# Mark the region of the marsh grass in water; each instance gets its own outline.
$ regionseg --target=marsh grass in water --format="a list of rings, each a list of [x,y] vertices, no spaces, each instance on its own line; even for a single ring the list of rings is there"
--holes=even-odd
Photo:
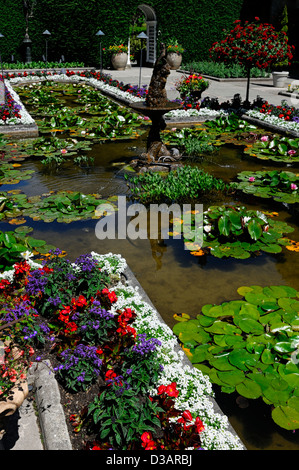
[[[134,198],[139,199],[142,203],[161,202],[190,202],[196,200],[203,195],[207,193],[211,193],[228,192],[233,189],[233,186],[222,181],[203,171],[196,167],[187,166],[183,166],[165,176],[151,171],[135,177],[125,176],[129,184],[130,190]]]

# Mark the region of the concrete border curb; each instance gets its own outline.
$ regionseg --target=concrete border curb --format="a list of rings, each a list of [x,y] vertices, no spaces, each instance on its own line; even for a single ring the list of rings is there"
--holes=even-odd
[[[55,378],[54,374],[51,370],[51,365],[49,361],[45,361],[40,363],[34,363],[29,372],[29,379],[33,385],[37,408],[38,410],[38,418],[42,433],[42,438],[45,450],[72,450],[72,448],[64,413],[61,403],[61,398],[57,382]]]
[[[23,124],[11,126],[13,125],[6,125],[0,126],[0,134],[5,134],[6,137],[13,139],[17,139],[37,137],[39,136],[38,126],[34,123],[35,124],[21,125]]]

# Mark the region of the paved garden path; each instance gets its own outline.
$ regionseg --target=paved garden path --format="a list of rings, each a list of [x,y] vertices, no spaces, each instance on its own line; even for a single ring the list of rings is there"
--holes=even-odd
[[[288,97],[277,94],[285,89],[273,87],[272,79],[262,80],[256,80],[252,77],[250,87],[249,100],[252,101],[259,95],[273,105],[280,105],[284,98],[291,106],[299,107],[299,99]],[[244,101],[246,97],[246,80],[240,81],[236,80],[228,81],[217,81],[211,79],[209,87],[203,94],[202,97],[208,96],[212,98],[218,98],[219,102],[224,101],[231,100],[235,94],[239,93]],[[139,81],[140,67],[133,66],[122,71],[110,70],[102,70],[112,76],[112,78],[123,82],[126,84],[139,85]],[[175,84],[184,74],[173,69],[168,77],[166,86],[168,98],[171,100],[179,97],[178,93],[175,89]],[[152,69],[143,67],[141,73],[141,85],[149,85],[152,73]],[[286,86],[294,81],[299,85],[299,80],[291,78],[287,81]]]

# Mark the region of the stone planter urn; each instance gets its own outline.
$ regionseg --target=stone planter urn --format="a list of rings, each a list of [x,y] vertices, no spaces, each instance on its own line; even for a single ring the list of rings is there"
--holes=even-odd
[[[111,62],[114,69],[117,70],[125,70],[127,64],[128,58],[128,54],[125,52],[118,52],[120,53],[112,54],[111,58]]]
[[[0,440],[2,439],[5,433],[8,422],[9,417],[17,411],[17,410],[22,404],[27,397],[29,392],[28,388],[28,384],[26,379],[20,380],[16,382],[14,386],[11,390],[9,396],[4,400],[0,400]]]
[[[289,72],[287,71],[273,71],[272,73],[273,81],[273,85],[274,87],[283,88],[285,87],[285,82],[289,75]]]
[[[177,52],[167,52],[166,58],[167,62],[169,65],[171,70],[176,70],[181,66],[182,60],[182,54]]]

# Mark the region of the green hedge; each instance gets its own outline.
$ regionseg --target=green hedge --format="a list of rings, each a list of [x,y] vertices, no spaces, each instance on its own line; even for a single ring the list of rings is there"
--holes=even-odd
[[[107,47],[117,41],[127,42],[129,26],[138,6],[143,3],[135,0],[117,0],[113,2],[105,0],[70,0],[63,2],[56,0],[37,0],[33,17],[29,21],[29,35],[32,41],[32,61],[40,60],[45,52],[45,40],[42,33],[46,28],[52,34],[48,42],[48,61],[59,60],[63,54],[66,61],[83,61],[86,66],[99,66],[99,40],[95,35],[99,28],[106,34],[102,39],[102,46]],[[145,3],[153,7],[156,13],[158,23],[157,27],[160,32],[159,38],[165,41],[170,38],[175,37],[181,42],[185,49],[184,57],[185,61],[196,60],[203,60],[208,58],[208,50],[212,43],[222,37],[222,28],[229,28],[235,19],[239,18],[244,0],[214,0],[212,9],[210,0],[166,0],[150,0]],[[22,43],[25,32],[25,22],[22,0],[7,0],[0,2],[0,31],[5,37],[0,40],[0,50],[3,61],[10,62],[12,53],[16,60],[23,60]]]

